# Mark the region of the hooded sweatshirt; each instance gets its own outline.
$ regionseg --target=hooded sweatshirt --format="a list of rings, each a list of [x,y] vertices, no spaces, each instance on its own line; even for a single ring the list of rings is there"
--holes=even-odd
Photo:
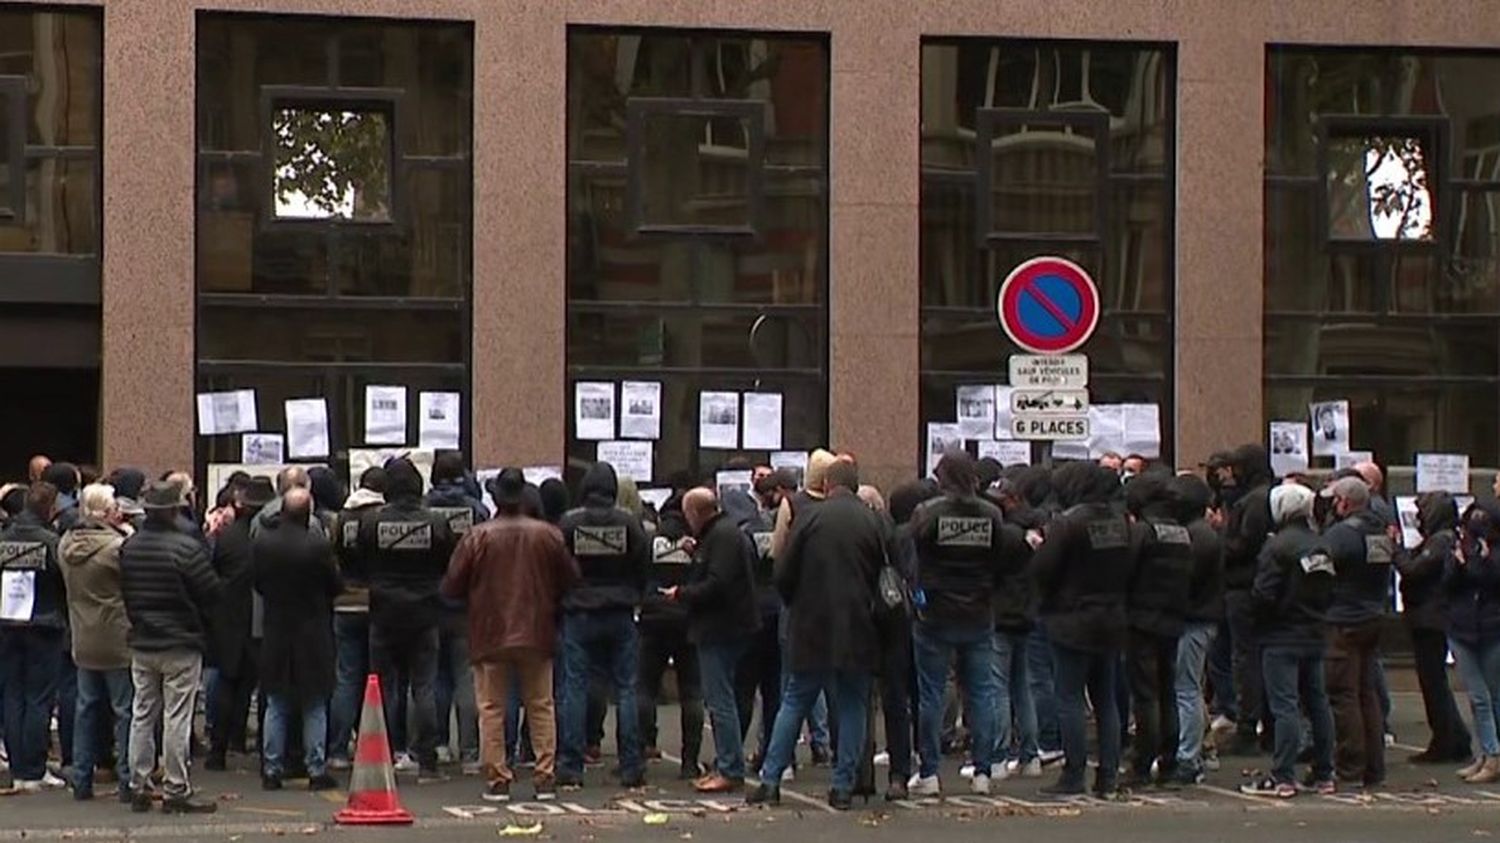
[[[1322,648],[1327,610],[1331,604],[1335,577],[1333,564],[1321,548],[1319,538],[1311,527],[1314,493],[1302,485],[1291,484],[1278,486],[1268,491],[1268,507],[1277,531],[1263,546],[1251,594],[1256,613],[1255,626],[1258,641],[1264,646],[1283,646]]]
[[[1432,492],[1417,497],[1418,523],[1423,542],[1410,554],[1397,555],[1396,565],[1401,577],[1401,590],[1404,607],[1404,619],[1411,627],[1441,632],[1447,628],[1441,582],[1444,569],[1455,548],[1457,539],[1458,513],[1453,496],[1445,492]]]
[[[340,613],[369,613],[368,569],[359,554],[358,539],[361,518],[365,513],[376,511],[386,503],[383,494],[369,489],[361,488],[352,493],[346,500],[338,518],[339,541],[336,547],[336,553],[344,586],[342,593],[335,599],[335,612]]]
[[[577,561],[582,574],[582,580],[564,596],[562,604],[566,612],[632,610],[642,602],[651,566],[651,548],[639,519],[617,506],[618,484],[615,469],[607,462],[594,463],[584,475],[579,488],[582,506],[565,513],[558,524],[568,550]]]
[[[128,669],[132,663],[126,640],[130,627],[122,595],[119,552],[126,535],[121,530],[103,521],[85,517],[62,538],[59,545],[62,572],[66,585],[73,658],[78,668],[97,671]]]
[[[1048,525],[1046,538],[1033,557],[1032,565],[1039,591],[1041,620],[1050,639],[1072,649],[1095,653],[1116,652],[1123,646],[1127,625],[1126,598],[1137,562],[1139,546],[1129,521],[1112,506],[1120,484],[1114,473],[1091,463],[1070,463],[1057,470],[1053,483],[1064,511]]]
[[[1268,499],[1274,477],[1266,450],[1261,444],[1249,444],[1233,451],[1232,459],[1237,489],[1242,491],[1227,514],[1224,536],[1225,589],[1229,591],[1242,591],[1250,588],[1256,575],[1260,551],[1272,529]]]
[[[1138,562],[1130,588],[1128,615],[1131,629],[1156,636],[1175,638],[1181,634],[1191,599],[1195,560],[1189,531],[1177,519],[1169,498],[1165,482],[1154,477],[1144,476],[1132,480],[1127,490],[1127,502],[1137,514],[1135,538],[1139,543]]]

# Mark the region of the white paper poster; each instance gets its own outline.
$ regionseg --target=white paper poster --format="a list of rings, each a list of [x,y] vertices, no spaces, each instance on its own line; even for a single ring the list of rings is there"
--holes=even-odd
[[[1076,441],[1052,441],[1050,453],[1053,460],[1090,460],[1091,448],[1090,441],[1074,440]]]
[[[699,425],[699,444],[700,448],[721,449],[738,449],[739,421],[739,394],[735,392],[717,392],[705,391],[700,394]]]
[[[278,465],[284,463],[284,437],[280,434],[248,433],[241,436],[242,462],[248,464],[267,464]]]
[[[411,461],[423,479],[424,493],[430,486],[430,477],[435,453],[431,449],[396,447],[390,448],[351,448],[348,452],[350,470],[349,487],[356,488],[364,471],[372,467],[384,467],[387,462],[398,457],[404,457]]]
[[[753,497],[753,472],[748,470],[717,471],[715,481],[716,490],[721,502],[728,491],[737,490]]]
[[[1312,426],[1312,455],[1317,456],[1332,456],[1350,449],[1350,422],[1349,405],[1346,400],[1316,403],[1308,405]]]
[[[287,434],[287,455],[290,459],[327,458],[331,452],[327,406],[325,398],[290,399],[283,403]]]
[[[1419,529],[1419,519],[1417,503],[1415,496],[1397,496],[1394,502],[1402,534],[1404,546],[1409,550],[1414,549],[1421,544],[1421,535]]]
[[[1300,422],[1272,421],[1269,428],[1271,468],[1277,477],[1284,477],[1289,474],[1306,472],[1309,467],[1308,444],[1308,427]]]
[[[748,392],[743,394],[743,448],[754,450],[777,450],[782,447],[783,397],[781,393],[752,393]]]
[[[649,441],[602,441],[597,444],[596,461],[609,463],[615,470],[618,476],[627,477],[639,484],[646,484],[652,482],[653,464],[653,443]]]
[[[36,570],[6,570],[0,573],[0,620],[23,623],[29,623],[33,617],[36,589],[35,584]]]
[[[499,468],[486,468],[475,470],[475,477],[481,488],[481,499],[493,518],[498,511],[489,487],[493,481],[503,469]]]
[[[1089,450],[1089,458],[1097,460],[1105,454],[1112,452],[1122,456],[1126,455],[1126,414],[1124,405],[1090,405],[1089,410],[1090,427]]]
[[[257,431],[259,427],[257,416],[256,393],[252,388],[232,391],[203,393],[197,394],[198,431],[200,435],[212,435],[253,432]]]
[[[1335,470],[1340,470],[1353,467],[1358,464],[1368,462],[1373,462],[1373,452],[1369,451],[1357,451],[1351,450],[1334,455],[1334,464]]]
[[[791,470],[797,479],[796,486],[800,489],[803,485],[810,454],[804,451],[775,451],[770,454],[769,464],[774,470],[785,469]]]
[[[641,498],[643,502],[648,503],[659,513],[661,508],[672,495],[672,490],[668,488],[644,488],[638,490]]]
[[[978,445],[978,458],[983,459],[987,457],[995,459],[1004,467],[1015,465],[1031,465],[1031,443],[1027,441],[1013,441],[979,440]]]
[[[539,487],[544,482],[549,479],[563,480],[562,466],[531,466],[522,468],[523,475],[526,482]]]
[[[615,388],[612,382],[576,382],[575,387],[575,425],[577,438],[581,440],[610,440],[615,438]]]
[[[661,416],[661,382],[624,381],[621,386],[620,438],[656,440],[660,438]]]
[[[995,393],[995,424],[993,435],[994,440],[1008,440],[1013,439],[1014,435],[1012,424],[1013,419],[1012,396],[1014,388],[1007,385],[995,385],[994,389]]]
[[[1123,416],[1123,439],[1120,453],[1124,455],[1137,454],[1148,459],[1156,459],[1160,457],[1161,431],[1159,407],[1155,404],[1121,404]]]
[[[407,441],[407,390],[405,386],[367,385],[365,392],[365,443],[373,445],[404,445]]]
[[[421,448],[456,450],[460,448],[461,397],[459,392],[424,392],[419,392],[419,420],[418,443]]]
[[[963,448],[964,438],[960,425],[956,423],[928,423],[926,450],[927,457],[926,474],[931,477],[943,455],[950,449],[958,450]]]
[[[1458,494],[1468,494],[1470,489],[1468,476],[1469,468],[1469,457],[1465,454],[1417,453],[1416,458],[1416,491],[1420,493],[1442,491]]]
[[[988,439],[993,436],[996,425],[996,390],[994,385],[959,385],[956,390],[956,417],[964,438],[973,440]]]

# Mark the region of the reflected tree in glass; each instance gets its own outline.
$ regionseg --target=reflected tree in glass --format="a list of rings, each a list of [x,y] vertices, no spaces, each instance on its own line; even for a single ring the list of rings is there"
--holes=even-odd
[[[1328,182],[1329,192],[1330,234],[1338,239],[1431,240],[1434,232],[1431,184],[1427,154],[1420,139],[1408,135],[1330,138]]]
[[[391,214],[391,139],[385,113],[298,108],[280,108],[273,115],[275,216],[296,219],[339,219],[370,222],[389,221]]]

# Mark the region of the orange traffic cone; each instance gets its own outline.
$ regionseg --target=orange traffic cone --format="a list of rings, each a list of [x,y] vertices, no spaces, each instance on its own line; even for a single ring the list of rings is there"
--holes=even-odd
[[[397,791],[378,676],[370,673],[367,681],[347,806],[335,815],[335,821],[340,824],[362,825],[413,824],[413,815],[401,805]]]

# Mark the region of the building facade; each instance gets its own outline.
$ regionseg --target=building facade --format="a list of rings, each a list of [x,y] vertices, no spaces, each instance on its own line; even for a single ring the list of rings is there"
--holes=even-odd
[[[698,448],[699,394],[707,390],[781,393],[785,449],[828,443],[856,453],[872,478],[891,483],[917,471],[927,422],[952,420],[955,387],[1001,380],[1010,346],[994,321],[994,289],[1012,267],[1034,254],[1064,255],[1090,270],[1102,290],[1101,326],[1089,345],[1094,401],[1157,404],[1165,458],[1188,467],[1228,444],[1265,440],[1268,419],[1304,419],[1309,401],[1349,399],[1356,446],[1403,465],[1417,449],[1469,453],[1475,466],[1500,464],[1500,96],[1500,23],[1487,0],[1155,1],[910,0],[119,0],[41,5],[0,0],[0,372],[3,476],[33,451],[154,468],[238,461],[239,439],[196,435],[195,394],[253,387],[265,432],[284,430],[283,399],[326,397],[333,457],[364,444],[364,386],[396,383],[417,390],[460,393],[463,441],[477,465],[554,465],[593,458],[573,421],[575,383],[642,381],[662,384],[655,474],[700,473],[733,454]]]

